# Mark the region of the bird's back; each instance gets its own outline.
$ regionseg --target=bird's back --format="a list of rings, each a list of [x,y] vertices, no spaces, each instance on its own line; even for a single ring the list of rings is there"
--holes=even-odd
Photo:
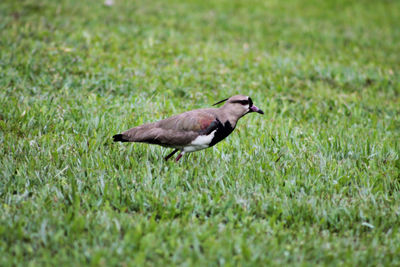
[[[189,144],[200,135],[206,132],[211,123],[216,120],[215,109],[198,109],[179,114],[153,123],[147,123],[130,129],[114,137],[114,141],[131,142],[141,142],[160,145],[168,147],[181,148]]]

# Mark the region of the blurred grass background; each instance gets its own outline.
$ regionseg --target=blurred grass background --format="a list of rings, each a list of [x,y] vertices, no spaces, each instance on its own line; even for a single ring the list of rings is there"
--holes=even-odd
[[[13,1],[0,1],[0,264],[4,266],[71,265],[285,265],[379,265],[394,266],[400,264],[400,160],[399,156],[400,118],[399,100],[400,24],[400,1],[307,1],[301,0],[279,1],[116,1],[109,7],[101,1]],[[195,108],[209,107],[212,103],[238,93],[249,95],[266,114],[262,116],[251,114],[241,120],[235,132],[225,141],[210,149],[189,155],[178,164],[162,161],[168,151],[163,148],[139,144],[112,144],[110,139],[112,135],[128,128]]]

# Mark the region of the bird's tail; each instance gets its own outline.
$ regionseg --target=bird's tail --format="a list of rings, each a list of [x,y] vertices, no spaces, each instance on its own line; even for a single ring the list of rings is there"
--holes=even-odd
[[[120,134],[114,135],[113,137],[113,141],[116,142],[141,142],[154,144],[158,144],[157,138],[156,138],[159,134],[159,129],[157,128],[152,128],[152,124],[146,124],[144,125],[132,128]]]
[[[126,137],[125,138],[123,134],[118,134],[113,136],[113,141],[116,142],[129,142],[129,141]]]

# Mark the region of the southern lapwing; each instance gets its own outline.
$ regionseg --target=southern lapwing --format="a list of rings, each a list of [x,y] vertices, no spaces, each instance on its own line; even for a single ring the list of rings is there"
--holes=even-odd
[[[251,98],[243,95],[236,95],[213,104],[216,105],[226,102],[221,108],[209,108],[193,110],[152,123],[147,123],[130,129],[122,133],[113,136],[113,142],[139,142],[159,145],[175,149],[164,158],[167,160],[180,150],[180,152],[176,159],[177,162],[184,154],[204,149],[213,146],[228,136],[234,130],[239,119],[248,113],[255,112],[265,114],[262,110],[255,106]]]

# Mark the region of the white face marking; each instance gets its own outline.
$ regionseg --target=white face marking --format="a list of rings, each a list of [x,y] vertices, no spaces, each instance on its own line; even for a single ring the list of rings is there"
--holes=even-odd
[[[193,152],[199,150],[204,149],[209,147],[209,145],[214,137],[216,130],[214,130],[208,135],[202,135],[198,136],[195,140],[192,141],[190,145],[184,147],[183,150],[185,152]]]

